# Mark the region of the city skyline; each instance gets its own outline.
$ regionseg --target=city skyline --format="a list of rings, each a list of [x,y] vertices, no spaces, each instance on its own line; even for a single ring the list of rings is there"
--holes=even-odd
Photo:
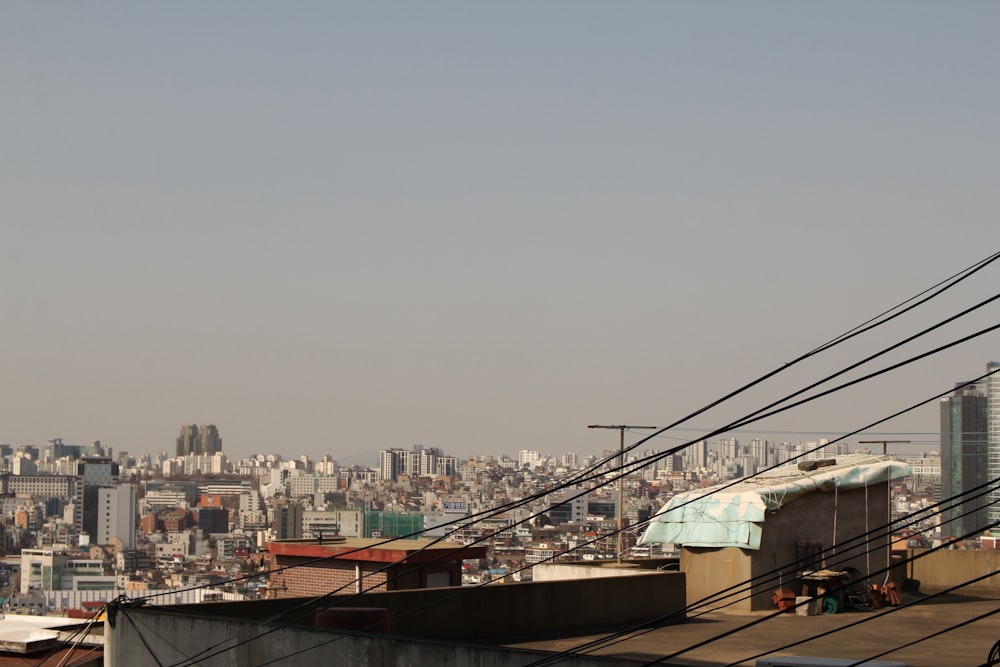
[[[719,450],[737,441],[744,443],[765,442],[770,444],[815,445],[824,441],[861,451],[872,451],[880,440],[885,441],[888,451],[900,458],[945,451],[944,437],[954,430],[942,420],[937,431],[917,432],[887,431],[868,429],[848,434],[829,431],[770,431],[748,428],[737,428],[715,433],[713,429],[688,425],[667,429],[656,427],[625,428],[625,444],[629,449],[664,450],[682,445],[693,449],[699,442]],[[375,450],[336,454],[333,450],[312,451],[290,450],[227,451],[223,449],[219,427],[215,424],[181,426],[180,436],[175,439],[176,456],[224,454],[232,462],[262,455],[277,455],[286,461],[308,456],[309,460],[331,459],[346,466],[357,465],[379,468],[384,465],[379,457],[389,450],[442,450],[434,443],[388,443]],[[617,452],[605,442],[599,446],[558,450],[525,446],[505,451],[470,451],[451,455],[459,458],[494,457],[504,456],[518,458],[518,452],[534,451],[544,457],[557,458],[566,453],[587,456]],[[4,443],[11,448],[35,447],[42,451],[56,449],[90,450],[94,448],[116,450],[110,443],[93,440],[90,445],[66,443],[62,437],[48,439],[46,445],[34,442]],[[134,456],[151,455],[174,456],[169,449],[149,449],[122,448],[117,450]],[[982,386],[991,388],[996,395],[996,374],[982,380]],[[940,415],[939,404],[931,399],[921,409],[933,408]],[[1000,362],[990,361],[986,363],[987,373],[994,372]],[[945,395],[939,400],[945,402],[951,399]]]
[[[498,452],[476,452],[465,455],[455,455],[436,446],[417,443],[403,446],[389,445],[379,450],[337,459],[330,451],[314,455],[304,452],[262,451],[233,455],[223,449],[203,452],[116,450],[97,441],[88,446],[63,442],[62,437],[41,445],[34,443],[0,443],[14,462],[32,461],[31,473],[13,471],[17,474],[35,474],[36,468],[44,464],[49,467],[62,461],[92,460],[137,461],[141,458],[150,458],[159,467],[159,461],[189,461],[234,466],[254,460],[290,462],[307,461],[320,467],[366,468],[375,471],[395,471],[430,476],[453,474],[453,466],[469,460],[511,460],[523,467],[525,463],[557,465],[571,459],[570,469],[606,458],[608,465],[616,464],[620,449],[612,447],[591,451],[570,450],[554,451],[532,449]],[[756,431],[733,430],[713,437],[694,440],[664,433],[655,438],[640,442],[648,433],[625,432],[636,440],[625,440],[627,460],[631,461],[657,454],[666,455],[666,450],[681,447],[673,456],[682,456],[703,465],[707,453],[727,459],[749,456],[757,461],[757,471],[778,464],[773,455],[779,450],[784,452],[783,461],[794,452],[816,449],[812,457],[856,453],[878,453],[883,442],[889,454],[901,460],[914,456],[939,455],[945,451],[944,437],[963,433],[945,425],[942,417],[942,430],[934,433],[908,434],[867,431],[855,434],[850,438],[829,438],[813,432],[807,437],[789,438],[787,433],[769,438]],[[192,429],[206,429],[215,442],[221,443],[221,432],[214,423],[201,426],[184,425],[177,441],[179,446]],[[927,437],[935,440],[889,440],[887,435],[903,435]],[[442,472],[426,456],[447,461],[447,468]],[[694,427],[677,429],[673,432],[702,432]],[[665,458],[651,462],[652,467],[663,467]],[[203,474],[218,474],[216,470],[201,470]],[[37,474],[56,474],[46,468]],[[941,398],[943,406],[951,398]],[[178,474],[173,468],[168,474]]]
[[[0,249],[3,442],[102,441],[117,451],[170,451],[179,424],[218,423],[233,458],[264,450],[347,458],[423,442],[457,455],[523,450],[599,452],[616,444],[588,423],[668,424],[980,260],[998,245],[993,174],[1000,143],[1000,91],[989,85],[1000,48],[992,33],[1000,8],[990,3],[758,4],[555,3],[469,6],[441,3],[286,7],[222,2],[211,6],[12,5],[0,27],[0,67],[10,98],[0,114],[9,132],[0,171],[5,207]],[[771,419],[754,428],[838,436],[952,386],[1000,355],[995,333],[836,396]],[[693,420],[697,426],[717,427],[992,295],[999,268],[993,267],[906,317],[808,362]],[[886,358],[879,367],[996,322],[987,308]],[[934,404],[878,428],[881,434],[936,433],[939,413]]]

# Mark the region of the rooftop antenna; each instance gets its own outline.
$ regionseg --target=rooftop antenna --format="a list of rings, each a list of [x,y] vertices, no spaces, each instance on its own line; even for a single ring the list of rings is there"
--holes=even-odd
[[[623,519],[623,500],[624,472],[618,480],[617,528],[617,562],[621,563],[623,547],[623,532],[624,528]],[[608,429],[619,430],[620,434],[620,446],[618,463],[619,469],[623,469],[625,464],[624,455],[624,434],[627,429],[635,429],[656,430],[658,426],[614,425],[589,425],[588,428],[595,429]]]

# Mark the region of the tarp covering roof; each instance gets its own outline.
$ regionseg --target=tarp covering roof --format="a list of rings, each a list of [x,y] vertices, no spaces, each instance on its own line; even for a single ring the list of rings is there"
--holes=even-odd
[[[884,455],[849,455],[812,462],[821,465],[812,470],[801,470],[798,463],[779,467],[740,481],[677,494],[667,502],[653,518],[638,543],[674,543],[686,546],[717,547],[732,546],[756,550],[760,548],[760,541],[767,510],[775,510],[811,492],[854,489],[907,476],[911,472],[907,465]]]

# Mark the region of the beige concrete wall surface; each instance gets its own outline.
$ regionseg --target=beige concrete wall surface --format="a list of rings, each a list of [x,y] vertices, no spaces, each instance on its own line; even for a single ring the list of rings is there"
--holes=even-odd
[[[652,574],[644,577],[630,576],[594,579],[488,585],[474,589],[456,588],[388,592],[362,598],[365,605],[386,607],[391,611],[393,633],[403,636],[455,640],[475,637],[481,641],[505,641],[555,633],[599,631],[610,628],[615,629],[649,621],[682,610],[685,605],[685,578],[680,572]],[[428,627],[429,614],[434,620],[432,627]],[[684,621],[683,614],[673,622]]]
[[[681,569],[686,576],[687,588],[687,604],[692,605],[700,602],[733,585],[748,581],[751,576],[751,551],[734,547],[715,548],[697,547],[683,547],[681,551]],[[731,608],[735,610],[746,611],[750,609],[749,601],[735,603]],[[717,603],[710,604],[707,608],[716,608],[734,600],[727,599]]]
[[[918,580],[922,593],[932,593],[957,585],[974,578],[1000,570],[1000,551],[992,550],[940,550],[928,553],[927,549],[912,549],[907,551],[907,555],[910,560],[903,567],[908,578]],[[995,598],[1000,598],[1000,575],[994,575],[956,591],[957,594]]]
[[[622,629],[673,615],[669,622],[683,622],[686,597],[685,575],[681,572],[654,572],[644,576],[628,576],[594,579],[488,585],[479,587],[459,587],[366,593],[362,596],[338,595],[316,602],[305,598],[176,606],[176,611],[200,616],[238,618],[254,622],[294,608],[300,624],[310,624],[317,607],[338,604],[351,607],[377,607],[389,610],[392,635],[449,641],[510,642],[538,637]]]
[[[105,627],[108,644],[104,653],[107,667],[160,667],[171,664],[196,664],[202,667],[243,667],[273,663],[282,667],[315,667],[319,665],[363,665],[367,667],[413,667],[427,665],[438,667],[519,667],[545,657],[547,652],[400,639],[367,635],[348,635],[295,626],[268,633],[269,627],[231,619],[198,618],[151,608],[138,608],[119,614],[114,628]],[[641,663],[605,658],[573,656],[559,662],[567,667],[609,667],[613,665],[635,665]]]

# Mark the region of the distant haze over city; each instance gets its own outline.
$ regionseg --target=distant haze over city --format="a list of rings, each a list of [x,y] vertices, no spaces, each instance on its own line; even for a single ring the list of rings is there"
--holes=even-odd
[[[727,424],[987,298],[1000,282],[996,264],[893,322],[797,365],[785,364],[994,253],[998,244],[995,172],[1000,146],[1000,87],[994,86],[1000,5],[985,3],[634,3],[625,11],[616,3],[334,3],[297,7],[229,3],[116,6],[9,4],[0,27],[0,69],[4,82],[4,223],[0,228],[0,443],[102,442],[116,452],[173,452],[181,424],[217,424],[230,459],[265,452],[374,464],[380,449],[421,444],[459,456],[537,451],[594,453],[617,448],[617,433],[586,429],[589,424],[669,425],[775,368],[784,372],[684,424],[705,431]],[[1000,338],[994,331],[906,367],[728,434],[741,440],[804,441],[836,438],[981,374],[1000,354]],[[997,308],[993,304],[833,381],[843,382],[996,324]],[[940,415],[935,401],[848,439],[912,439],[911,451],[935,449]],[[673,431],[646,446],[663,449],[698,431]]]

